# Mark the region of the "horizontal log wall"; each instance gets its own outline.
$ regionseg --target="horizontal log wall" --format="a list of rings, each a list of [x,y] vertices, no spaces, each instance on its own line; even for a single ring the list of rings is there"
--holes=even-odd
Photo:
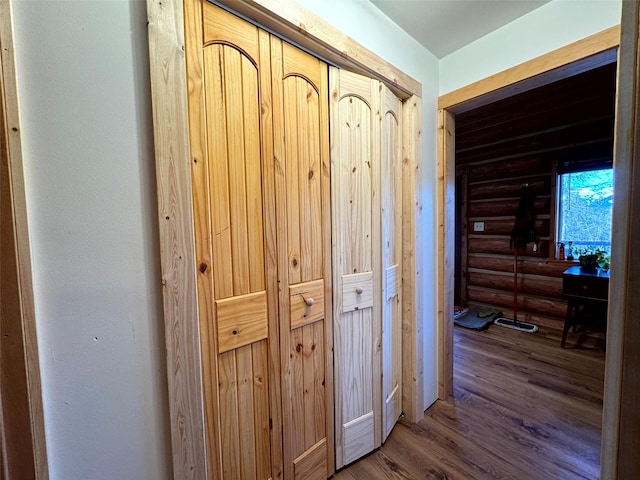
[[[555,171],[558,159],[579,157],[597,159],[610,157],[612,152],[616,69],[615,63],[587,72],[456,116],[456,174],[461,176],[463,212],[459,220],[462,233],[460,271],[456,274],[461,277],[459,297],[462,304],[499,307],[507,317],[513,315],[513,252],[510,247],[510,237],[522,188],[526,183],[535,194],[537,244],[530,243],[519,255],[518,272],[518,318],[561,329],[567,304],[562,295],[562,273],[573,263],[555,261]],[[483,231],[474,231],[475,222],[483,222]]]

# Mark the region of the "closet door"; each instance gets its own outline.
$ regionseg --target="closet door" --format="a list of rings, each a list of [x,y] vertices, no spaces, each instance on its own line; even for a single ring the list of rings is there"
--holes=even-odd
[[[278,378],[277,301],[274,225],[273,182],[270,178],[271,125],[267,102],[269,94],[269,34],[203,1],[200,20],[196,11],[187,16],[186,28],[193,45],[199,40],[200,50],[188,52],[188,65],[190,129],[198,279],[198,301],[201,337],[209,474],[210,478],[233,479],[268,479],[278,474],[280,458]],[[275,418],[276,428],[270,428]]]
[[[278,267],[280,319],[284,459],[285,479],[324,479],[333,473],[333,360],[331,308],[330,192],[328,129],[328,81],[326,64],[272,36],[272,70],[274,149],[276,180],[276,213],[278,229]]]
[[[386,86],[381,85],[382,102],[381,135],[382,144],[381,153],[381,193],[382,265],[382,347],[383,441],[386,440],[401,413],[402,387],[402,307],[401,303],[402,237],[402,103]]]
[[[380,281],[380,206],[379,177],[380,159],[379,82],[345,71],[331,68],[331,99],[333,262],[334,288],[335,368],[336,462],[338,468],[359,458],[381,444],[381,364]]]
[[[387,438],[401,413],[402,385],[402,321],[401,298],[402,246],[402,149],[401,101],[387,88],[379,82],[359,75],[332,68],[330,72],[331,88],[332,185],[334,286],[336,409],[336,456],[337,468],[350,463],[376,448]]]

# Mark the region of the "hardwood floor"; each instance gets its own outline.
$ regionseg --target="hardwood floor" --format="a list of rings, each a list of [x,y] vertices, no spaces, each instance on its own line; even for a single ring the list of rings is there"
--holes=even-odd
[[[455,328],[454,336],[454,398],[449,401],[438,401],[426,411],[424,420],[417,424],[400,421],[383,447],[337,473],[334,478],[340,480],[365,479],[422,479],[481,480],[489,479],[550,480],[597,479],[599,475],[599,461],[604,370],[604,352],[596,346],[590,347],[583,342],[577,347],[560,348],[560,331],[543,326],[535,335],[493,326],[483,332]]]

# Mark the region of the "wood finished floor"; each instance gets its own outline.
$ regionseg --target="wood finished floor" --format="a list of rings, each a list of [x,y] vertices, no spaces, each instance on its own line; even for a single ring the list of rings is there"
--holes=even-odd
[[[454,398],[449,401],[438,401],[425,413],[425,417],[418,425],[400,421],[383,447],[337,473],[334,478],[339,480],[366,479],[420,479],[483,480],[487,479],[546,480],[598,479],[604,370],[604,352],[596,346],[591,348],[583,343],[575,349],[569,340],[566,349],[560,349],[560,331],[543,327],[535,335],[493,326],[482,333],[456,327],[454,334]]]

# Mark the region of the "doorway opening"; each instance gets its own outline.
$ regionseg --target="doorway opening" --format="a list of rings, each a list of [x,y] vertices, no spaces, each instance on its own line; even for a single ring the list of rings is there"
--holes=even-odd
[[[574,76],[459,114],[456,118],[455,152],[456,198],[456,249],[456,306],[499,310],[505,318],[518,317],[518,321],[537,325],[551,338],[560,337],[567,312],[567,301],[563,294],[562,272],[579,264],[579,257],[589,248],[601,250],[611,243],[603,241],[594,246],[584,244],[583,237],[610,240],[610,216],[613,192],[611,184],[601,179],[612,169],[617,67],[617,63],[613,62]],[[521,197],[523,190],[531,197],[530,231],[523,245],[516,249],[513,232],[518,229]],[[569,332],[569,346],[586,346],[596,343],[602,348],[605,322],[578,333]],[[569,175],[575,178],[571,197],[562,202],[562,179]]]

